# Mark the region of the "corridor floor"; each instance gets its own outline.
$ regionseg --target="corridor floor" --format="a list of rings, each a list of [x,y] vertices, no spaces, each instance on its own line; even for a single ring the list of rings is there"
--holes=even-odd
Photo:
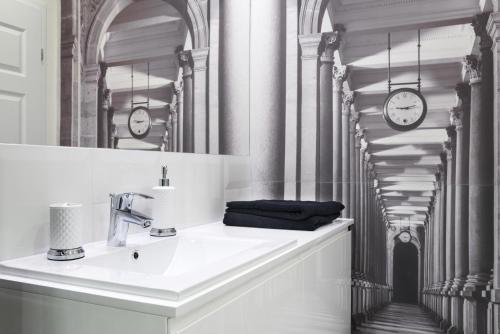
[[[390,333],[419,334],[438,333],[442,333],[436,323],[432,318],[430,314],[421,309],[419,306],[415,305],[396,303],[392,303],[374,315],[372,319],[364,323],[355,331],[352,333],[359,334]]]

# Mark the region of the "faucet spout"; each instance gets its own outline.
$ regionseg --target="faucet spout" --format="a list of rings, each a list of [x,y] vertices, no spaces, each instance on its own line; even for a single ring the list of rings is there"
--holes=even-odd
[[[144,228],[150,227],[153,219],[142,213],[132,210],[132,203],[135,195],[148,199],[153,198],[146,195],[130,193],[125,193],[123,194],[111,194],[110,222],[108,234],[108,245],[115,247],[122,247],[126,246],[126,240],[128,232],[129,224],[132,224],[140,226]]]

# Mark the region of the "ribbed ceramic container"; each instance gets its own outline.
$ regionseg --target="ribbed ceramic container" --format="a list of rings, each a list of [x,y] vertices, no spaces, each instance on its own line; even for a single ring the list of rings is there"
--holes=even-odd
[[[50,248],[57,250],[64,250],[77,248],[82,246],[83,240],[83,209],[82,204],[74,203],[56,203],[51,205],[50,206]]]

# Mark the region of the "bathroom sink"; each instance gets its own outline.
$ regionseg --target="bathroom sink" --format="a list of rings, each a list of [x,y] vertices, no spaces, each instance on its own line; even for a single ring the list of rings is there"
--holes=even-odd
[[[162,238],[155,238],[146,233],[142,233],[130,236],[126,247],[108,247],[105,242],[92,243],[84,246],[87,256],[80,260],[61,262],[47,260],[45,254],[41,254],[7,261],[0,263],[0,272],[2,273],[82,286],[177,301],[196,293],[210,285],[226,279],[251,266],[293,247],[295,240],[262,239],[230,236],[204,235],[193,230],[180,231],[176,237]]]

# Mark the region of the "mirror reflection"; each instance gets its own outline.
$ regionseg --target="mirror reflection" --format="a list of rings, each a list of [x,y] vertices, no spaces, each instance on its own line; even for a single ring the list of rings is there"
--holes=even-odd
[[[218,19],[219,6],[204,0],[94,0],[64,1],[47,1],[47,17],[40,16],[40,12],[33,12],[28,22],[23,23],[27,28],[28,43],[23,44],[21,33],[14,29],[5,36],[0,36],[0,41],[8,46],[8,52],[0,56],[0,63],[6,70],[0,72],[0,84],[15,82],[15,88],[1,89],[0,105],[5,118],[0,127],[0,143],[72,146],[198,153],[248,155],[248,131],[241,127],[248,127],[248,98],[240,103],[240,110],[234,112],[244,119],[236,134],[232,129],[230,139],[221,131],[225,126],[224,120],[219,117],[219,28]],[[248,71],[249,58],[248,37],[239,41],[239,50],[246,53],[240,58],[242,71]],[[247,143],[236,150],[229,150],[219,144],[228,141]],[[248,36],[250,20],[240,22],[242,32]],[[243,85],[244,95],[249,96],[248,84]],[[241,77],[249,78],[248,72]],[[13,21],[13,27],[20,24]]]

